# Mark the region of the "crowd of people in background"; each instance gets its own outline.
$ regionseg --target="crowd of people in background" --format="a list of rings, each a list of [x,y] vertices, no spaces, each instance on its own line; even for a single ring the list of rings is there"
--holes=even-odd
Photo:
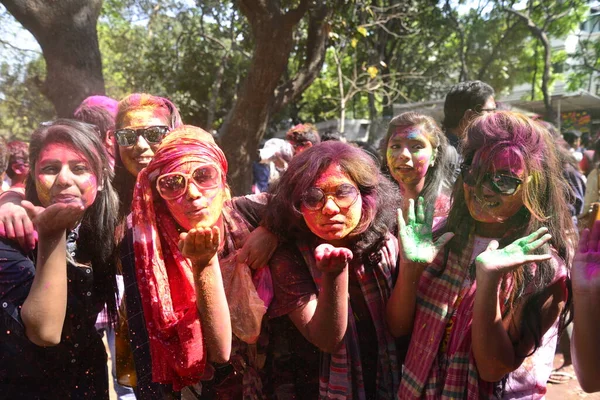
[[[42,122],[29,141],[0,141],[0,397],[15,399],[109,399],[109,378],[119,399],[542,399],[548,383],[566,375],[552,365],[560,337],[568,337],[565,364],[572,362],[581,385],[587,391],[600,391],[600,186],[600,138],[571,129],[563,131],[535,116],[526,116],[496,102],[493,88],[481,80],[458,83],[447,93],[441,125],[432,116],[410,111],[392,117],[377,147],[365,142],[350,142],[336,130],[321,132],[311,123],[296,124],[282,137],[264,141],[253,164],[252,194],[234,197],[227,183],[228,163],[217,138],[201,128],[184,124],[175,104],[165,98],[135,92],[118,101],[101,95],[85,99],[71,118]],[[104,335],[114,369],[108,372]]]

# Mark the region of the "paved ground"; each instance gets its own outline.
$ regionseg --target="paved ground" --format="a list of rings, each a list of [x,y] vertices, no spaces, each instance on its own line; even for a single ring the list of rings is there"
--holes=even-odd
[[[563,354],[558,353],[555,357],[554,364],[554,368],[562,368],[559,370],[573,376],[573,379],[568,380],[566,383],[556,384],[549,383],[546,399],[551,400],[578,399],[600,400],[600,393],[590,394],[583,392],[575,376],[575,373],[572,365],[562,367],[564,364],[564,359]]]
[[[572,365],[561,368],[561,371],[571,374],[574,378],[565,383],[559,384],[548,384],[548,392],[546,398],[548,400],[564,400],[577,399],[600,400],[600,393],[588,394],[582,390],[577,381]],[[564,359],[562,353],[557,353],[554,362],[554,368],[560,368],[564,363]],[[109,379],[110,389],[110,400],[117,400],[114,392],[112,379]],[[108,367],[110,371],[112,361],[110,358],[110,354],[107,346],[107,352],[109,355]]]

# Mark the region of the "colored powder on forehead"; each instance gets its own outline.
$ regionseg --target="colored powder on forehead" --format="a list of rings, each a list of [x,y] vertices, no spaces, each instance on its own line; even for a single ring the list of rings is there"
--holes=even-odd
[[[474,163],[478,166],[485,166],[489,170],[494,171],[501,170],[512,171],[518,175],[525,170],[524,163],[517,149],[507,146],[505,147],[485,148],[479,151],[474,159]]]
[[[227,174],[228,166],[225,156],[220,148],[215,144],[211,136],[199,128],[184,126],[173,131],[164,139],[157,150],[154,158],[147,168],[148,175],[151,180],[156,179],[157,175],[175,171],[184,164],[193,162],[201,164],[214,164],[220,172],[223,180]]]
[[[125,115],[122,122],[121,126],[148,126],[148,121],[155,120],[160,120],[162,125],[170,126],[170,117],[168,111],[164,108],[148,106],[143,107],[137,108],[129,110]]]
[[[406,138],[407,139],[417,139],[421,137],[422,135],[421,131],[418,127],[412,126],[401,126],[396,128],[394,136],[399,135]]]

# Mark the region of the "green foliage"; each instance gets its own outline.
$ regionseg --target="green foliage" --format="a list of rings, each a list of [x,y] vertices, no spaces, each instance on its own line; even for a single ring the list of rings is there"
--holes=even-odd
[[[10,65],[5,62],[0,65],[0,92],[2,96],[0,103],[0,134],[6,138],[11,138],[27,140],[33,131],[38,127],[39,123],[55,117],[53,105],[40,93],[40,86],[45,76],[45,62],[41,56],[36,59],[27,63]]]
[[[596,15],[589,18],[586,23],[588,26],[588,32],[580,32],[578,43],[575,53],[571,55],[573,61],[572,70],[568,77],[568,86],[569,90],[576,90],[580,88],[584,88],[590,91],[594,92],[594,83],[600,84],[600,35],[598,32],[600,29],[600,17]]]
[[[542,28],[549,17],[563,15],[544,27],[548,35],[559,38],[571,32],[583,18],[586,5],[584,0],[510,2],[502,0],[479,2],[420,0],[364,0],[349,3],[335,9],[329,24],[330,42],[321,74],[299,99],[271,118],[271,131],[284,127],[290,122],[317,121],[340,118],[341,98],[345,98],[346,118],[375,118],[391,115],[391,103],[424,101],[443,97],[449,87],[461,79],[479,79],[488,82],[501,94],[521,83],[533,83],[535,100],[541,98],[543,52],[537,40],[519,17],[506,10],[511,7],[528,14]],[[200,0],[104,0],[98,31],[107,95],[119,99],[131,92],[146,92],[171,98],[180,109],[185,122],[217,130],[235,102],[238,89],[248,68],[254,44],[248,24],[234,1]],[[31,132],[39,122],[54,117],[53,108],[39,91],[45,75],[44,58],[9,52],[6,44],[3,48],[3,60],[12,59],[10,63],[0,64],[0,133],[23,136]],[[600,70],[600,42],[582,36],[577,53],[573,55],[577,61],[568,73],[553,69],[550,83],[567,77],[571,91],[588,86],[593,72]],[[284,79],[292,77],[302,66],[307,35],[307,17],[300,21]],[[567,54],[554,51],[552,61],[554,68],[564,65]],[[298,5],[299,0],[280,0],[281,10],[288,10]],[[5,29],[7,14],[0,12],[0,34],[9,37]]]
[[[100,44],[103,60],[105,81],[108,95],[119,98],[130,92],[146,92],[170,98],[177,104],[186,123],[205,126],[210,96],[217,96],[214,125],[219,126],[232,104],[241,72],[248,66],[247,48],[242,31],[247,28],[240,22],[240,17],[228,2],[213,3],[210,7],[205,3],[199,8],[176,2],[152,6],[152,2],[133,2],[129,3],[112,0],[105,2],[102,17],[98,27]],[[223,82],[217,94],[211,91],[219,68],[224,63],[228,66],[223,73]]]

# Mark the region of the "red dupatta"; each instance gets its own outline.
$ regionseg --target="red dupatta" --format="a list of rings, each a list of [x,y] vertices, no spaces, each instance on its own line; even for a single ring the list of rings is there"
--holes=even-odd
[[[206,365],[206,353],[203,340],[201,322],[197,313],[195,289],[191,262],[178,250],[179,231],[164,202],[153,187],[156,179],[159,175],[175,170],[187,162],[209,162],[215,164],[225,178],[227,171],[227,162],[223,153],[214,143],[210,134],[198,128],[185,126],[172,132],[163,140],[150,164],[138,176],[132,202],[134,246],[137,282],[141,297],[149,340],[152,363],[152,375],[155,382],[172,384],[175,391],[199,381]]]

